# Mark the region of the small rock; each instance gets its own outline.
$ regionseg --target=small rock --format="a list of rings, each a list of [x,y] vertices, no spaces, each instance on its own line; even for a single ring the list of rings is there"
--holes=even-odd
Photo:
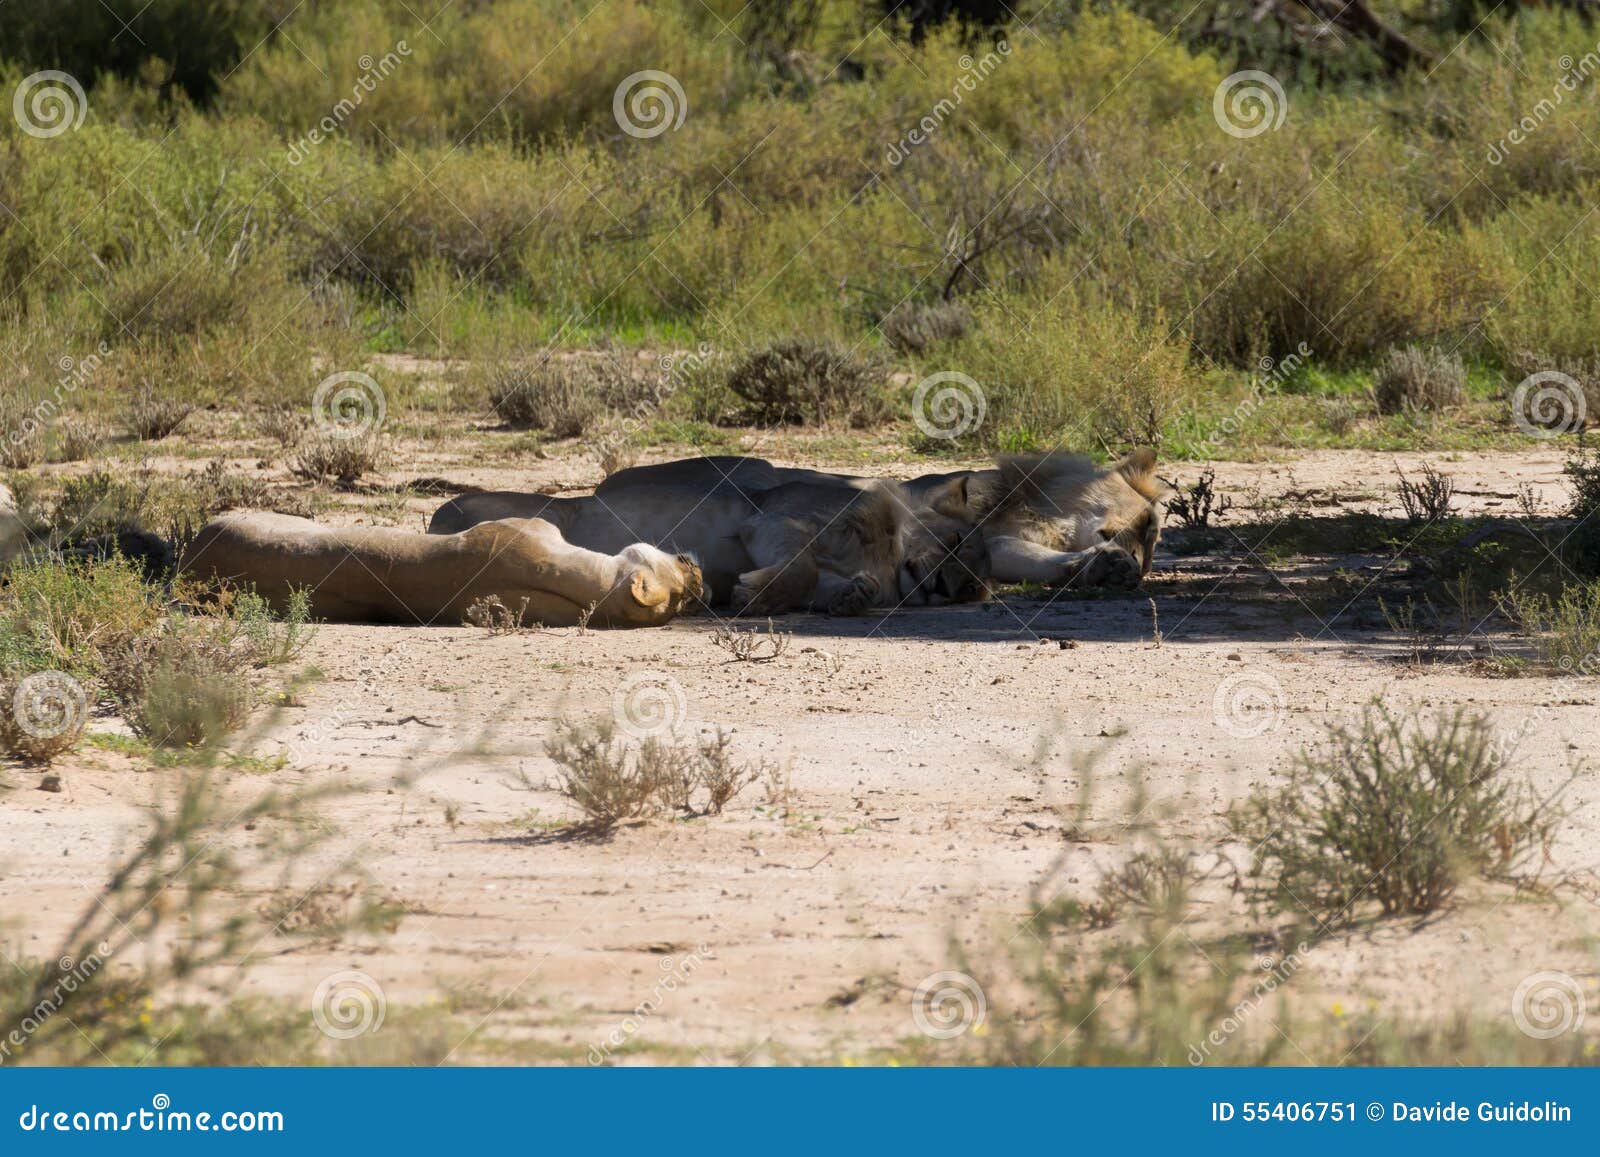
[[[42,778],[38,786],[38,790],[55,793],[60,793],[63,789],[61,775],[53,773],[47,773]]]
[[[1236,661],[1234,662],[1242,661],[1242,657],[1238,652],[1226,654],[1226,661]]]

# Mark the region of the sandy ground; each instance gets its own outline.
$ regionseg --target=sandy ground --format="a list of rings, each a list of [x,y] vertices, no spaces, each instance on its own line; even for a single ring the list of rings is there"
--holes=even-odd
[[[1517,774],[1554,786],[1600,733],[1593,685],[1565,678],[1490,679],[1459,663],[1416,670],[1387,631],[1300,596],[1300,570],[1234,557],[1164,555],[1143,592],[1115,599],[1032,596],[844,621],[794,615],[789,650],[771,663],[734,663],[710,641],[716,622],[702,617],[639,633],[558,631],[493,637],[469,628],[323,627],[306,658],[324,673],[256,744],[293,757],[280,771],[240,771],[242,780],[301,783],[341,774],[360,789],[327,808],[334,836],[319,865],[351,855],[409,912],[393,934],[279,955],[267,941],[245,989],[305,1002],[330,972],[358,968],[376,979],[390,1004],[421,1003],[454,991],[478,994],[455,1059],[492,1059],[503,1042],[534,1041],[579,1062],[620,1030],[645,1059],[740,1061],[843,1058],[915,1035],[910,992],[930,973],[953,966],[952,938],[979,949],[1003,946],[1030,912],[1030,890],[1064,848],[1068,866],[1054,885],[1087,893],[1125,849],[1117,827],[1138,776],[1171,813],[1158,821],[1170,836],[1213,844],[1228,804],[1276,773],[1331,720],[1348,720],[1374,696],[1398,708],[1481,708],[1506,730],[1536,718],[1522,745]],[[1505,1018],[1517,983],[1540,969],[1570,972],[1596,1000],[1590,902],[1519,902],[1471,896],[1424,924],[1394,923],[1324,943],[1297,984],[1316,1001],[1368,1001],[1393,1018],[1466,1008]],[[603,842],[569,839],[558,824],[576,814],[546,785],[555,769],[541,749],[557,718],[605,717],[641,681],[664,689],[682,733],[729,729],[739,755],[780,764],[787,782],[752,786],[719,817],[626,826]],[[63,766],[66,791],[47,794],[15,768],[0,802],[0,901],[24,952],[46,954],[136,826],[162,774],[89,748]],[[1467,457],[1321,452],[1286,463],[1215,464],[1220,487],[1268,506],[1283,496],[1307,509],[1390,506],[1393,469],[1431,459],[1456,476],[1463,509],[1515,509],[1518,482],[1559,504],[1561,453]],[[580,458],[490,466],[443,452],[414,471],[464,483],[522,488],[593,485],[599,471]],[[1600,821],[1600,793],[1588,776],[1571,787],[1572,820],[1559,850],[1564,868],[1585,867]],[[1067,844],[1061,808],[1080,798],[1094,752],[1091,818],[1099,837]],[[1389,559],[1342,560],[1368,582],[1381,576]]]

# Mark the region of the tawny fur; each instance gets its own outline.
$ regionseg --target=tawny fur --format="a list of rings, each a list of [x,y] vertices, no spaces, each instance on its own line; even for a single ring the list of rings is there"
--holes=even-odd
[[[693,560],[673,557],[651,546],[635,543],[612,555],[584,550],[565,541],[556,527],[540,519],[514,519],[490,522],[455,535],[425,535],[392,528],[332,528],[287,515],[253,512],[226,514],[204,525],[179,562],[182,574],[249,585],[275,605],[282,605],[294,590],[307,590],[315,617],[336,621],[363,621],[458,625],[473,601],[492,596],[530,621],[558,627],[586,621],[597,627],[657,626],[669,621],[701,597],[701,575]]]

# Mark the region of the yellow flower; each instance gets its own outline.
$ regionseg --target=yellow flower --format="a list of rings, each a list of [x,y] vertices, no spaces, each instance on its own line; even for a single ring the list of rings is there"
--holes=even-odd
[[[1342,1018],[1346,1015],[1345,1010],[1342,1003],[1335,1001],[1332,1006],[1332,1012],[1335,1017]]]

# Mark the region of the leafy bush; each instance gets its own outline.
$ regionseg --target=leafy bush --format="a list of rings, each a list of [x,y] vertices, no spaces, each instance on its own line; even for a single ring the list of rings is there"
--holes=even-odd
[[[1375,396],[1379,412],[1385,414],[1448,409],[1462,404],[1466,398],[1466,372],[1459,355],[1434,348],[1424,349],[1414,346],[1389,349],[1378,362],[1374,375]]]
[[[1325,747],[1302,753],[1282,788],[1260,790],[1234,812],[1235,833],[1252,847],[1259,895],[1285,910],[1309,916],[1324,926],[1351,921],[1363,905],[1376,904],[1385,915],[1428,914],[1440,908],[1469,876],[1506,877],[1542,867],[1562,814],[1554,796],[1539,799],[1506,777],[1507,752],[1498,747],[1488,719],[1461,711],[1428,724],[1398,716],[1377,703],[1367,706],[1357,727],[1330,726]]]
[[[883,420],[891,412],[883,370],[832,346],[787,340],[752,353],[734,365],[727,379],[727,388],[747,405],[741,418],[759,425],[847,423],[859,427]]]
[[[987,400],[987,419],[967,434],[968,440],[1008,449],[1055,448],[1097,450],[1102,446],[1159,445],[1171,420],[1206,396],[1200,377],[1192,370],[1184,344],[1173,339],[1161,323],[1149,324],[1118,307],[1077,305],[1069,301],[1024,303],[1022,309],[1036,308],[1031,324],[1021,328],[1007,321],[1013,306],[996,301],[978,306],[979,328],[949,354],[949,364],[975,379]]]
[[[132,81],[159,63],[162,95],[176,89],[198,103],[213,98],[220,79],[233,70],[244,54],[274,27],[272,8],[247,0],[210,0],[202,5],[185,0],[60,0],[56,3],[0,9],[0,54],[34,68],[55,67],[89,82],[106,73]]]
[[[1578,449],[1563,467],[1563,473],[1571,482],[1573,494],[1567,510],[1568,518],[1585,519],[1600,511],[1600,448]]]

